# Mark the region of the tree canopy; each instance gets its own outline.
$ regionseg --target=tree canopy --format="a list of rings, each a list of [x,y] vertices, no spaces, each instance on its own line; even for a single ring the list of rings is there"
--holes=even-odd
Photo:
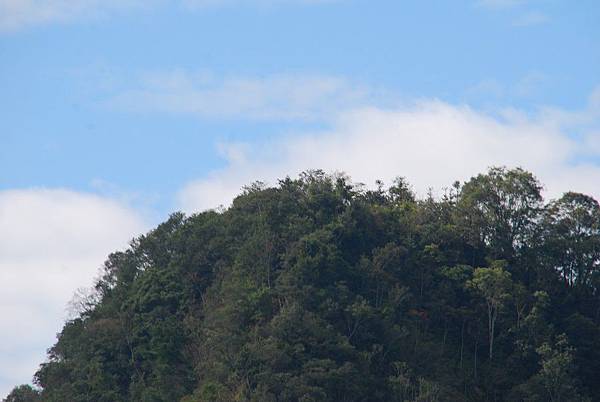
[[[366,401],[600,401],[600,208],[596,199],[572,192],[545,204],[539,182],[529,171],[496,167],[462,184],[457,182],[441,197],[418,198],[404,179],[398,178],[387,190],[381,181],[373,191],[354,184],[345,176],[309,170],[296,179],[286,178],[271,188],[259,182],[244,189],[229,209],[186,216],[178,212],[147,234],[133,240],[128,250],[110,254],[92,291],[77,298],[78,313],[64,327],[34,378],[37,388],[17,386],[5,401],[251,402]]]

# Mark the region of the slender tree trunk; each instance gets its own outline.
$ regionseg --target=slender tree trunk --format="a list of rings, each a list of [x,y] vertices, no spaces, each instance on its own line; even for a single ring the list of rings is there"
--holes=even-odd
[[[478,341],[478,337],[476,337],[475,341],[474,360],[474,376],[475,382],[477,379],[477,359]]]
[[[420,272],[420,296],[421,302],[423,297],[424,279],[424,269],[425,268],[421,267]]]
[[[448,328],[448,324],[446,320],[444,323],[444,332],[442,346],[441,351],[441,355],[443,356],[445,349],[446,340],[447,336]]]
[[[464,334],[465,320],[463,319],[461,327],[461,337],[460,356],[460,365],[461,371],[463,368],[463,361],[464,343]]]
[[[492,304],[488,302],[488,320],[489,342],[489,357],[492,361],[493,353],[493,347],[494,339],[495,325],[497,314],[497,309]]]

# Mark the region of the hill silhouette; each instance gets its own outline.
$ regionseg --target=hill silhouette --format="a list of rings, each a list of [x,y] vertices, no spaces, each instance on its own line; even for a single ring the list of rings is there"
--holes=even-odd
[[[167,402],[234,401],[279,402],[300,401],[599,401],[600,389],[600,206],[591,196],[568,192],[559,199],[544,202],[539,181],[528,171],[498,167],[449,188],[442,197],[418,199],[404,179],[399,178],[390,186],[368,190],[344,176],[309,170],[295,179],[287,178],[270,188],[258,182],[244,189],[228,209],[189,216],[177,213],[147,234],[134,240],[127,251],[110,254],[92,291],[75,299],[78,314],[67,322],[34,378],[38,387],[17,386],[5,401],[163,401]]]

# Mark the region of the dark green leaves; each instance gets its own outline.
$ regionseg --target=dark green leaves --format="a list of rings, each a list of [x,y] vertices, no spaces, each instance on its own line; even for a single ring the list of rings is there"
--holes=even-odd
[[[130,249],[110,255],[93,292],[79,299],[79,315],[67,322],[36,376],[41,392],[25,387],[15,388],[8,401],[163,401],[167,402],[242,401],[268,402],[331,401],[583,401],[581,395],[600,395],[600,324],[600,208],[593,198],[571,192],[544,207],[537,179],[522,169],[493,168],[462,185],[457,182],[443,198],[417,199],[406,179],[398,178],[387,190],[381,181],[371,191],[353,183],[344,174],[328,175],[318,170],[303,173],[298,179],[285,178],[274,188],[258,182],[245,188],[228,210],[206,212],[187,217],[178,212],[146,235],[132,241]]]

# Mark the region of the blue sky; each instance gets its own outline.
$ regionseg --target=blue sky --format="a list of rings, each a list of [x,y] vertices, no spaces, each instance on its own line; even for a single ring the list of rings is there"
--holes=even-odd
[[[0,353],[0,396],[17,382],[28,382],[64,318],[64,306],[78,286],[88,286],[106,254],[178,209],[191,212],[228,203],[242,185],[258,179],[269,181],[310,168],[345,171],[366,184],[404,174],[422,193],[429,185],[439,189],[455,180],[464,180],[493,164],[521,165],[534,171],[546,185],[548,198],[570,188],[600,197],[600,51],[600,3],[594,0],[467,0],[463,1],[271,0],[0,0],[0,255],[0,279],[18,291],[0,293],[0,308],[5,311],[2,326],[18,327],[3,338]],[[41,318],[38,325],[19,327],[17,311]],[[30,283],[31,275],[52,280]],[[41,294],[33,301],[25,301],[31,293]],[[23,330],[40,334],[23,338]]]
[[[530,110],[544,104],[570,109],[580,109],[600,80],[600,8],[595,1],[570,2],[557,0],[476,2],[470,1],[346,1],[323,2],[279,1],[268,2],[236,1],[193,8],[177,2],[161,2],[153,6],[91,9],[64,21],[48,21],[17,27],[0,35],[0,98],[2,146],[0,152],[0,188],[40,186],[66,187],[87,191],[100,191],[93,183],[106,182],[125,191],[152,195],[161,213],[177,207],[169,197],[186,182],[226,163],[215,151],[215,142],[244,139],[271,138],[307,122],[277,119],[258,121],[240,116],[199,116],[183,113],[137,112],[109,105],[112,98],[122,92],[139,87],[145,75],[177,72],[213,74],[218,80],[233,76],[259,79],[279,74],[291,74],[342,77],[353,85],[375,87],[398,99],[435,98],[454,103],[465,103],[479,109],[507,106]]]

